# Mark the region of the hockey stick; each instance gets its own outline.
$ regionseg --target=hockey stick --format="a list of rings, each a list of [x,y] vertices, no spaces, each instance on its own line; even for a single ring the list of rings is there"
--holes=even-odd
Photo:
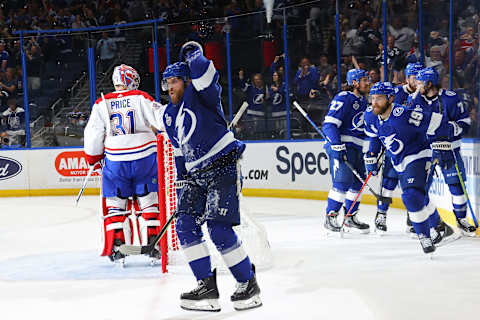
[[[478,228],[478,222],[475,215],[473,210],[471,204],[462,176],[460,170],[459,171],[458,161],[454,150],[452,148],[452,154],[453,152],[455,162],[455,166],[461,185],[462,189],[467,200],[468,208],[469,206],[470,211],[475,227]]]
[[[82,187],[79,192],[76,199],[75,204],[75,206],[77,206],[80,199],[86,187],[88,180],[93,172],[94,168],[94,166],[90,166],[89,170],[86,177],[84,179]]]
[[[303,109],[298,103],[297,101],[293,101],[293,104],[305,118],[312,126],[325,140],[326,141],[331,141],[326,136],[322,130],[317,126]],[[391,204],[392,200],[392,199],[388,197],[384,197],[377,194],[370,185],[367,185],[367,186],[371,192],[376,198],[377,200]],[[351,171],[362,184],[366,183],[366,179],[365,181],[361,176],[349,162],[345,160],[344,162]],[[378,159],[382,156],[385,149],[386,148],[382,148],[382,151]]]
[[[128,255],[134,255],[147,254],[153,251],[153,250],[155,246],[166,233],[167,230],[169,226],[176,217],[177,216],[177,212],[176,210],[172,216],[170,217],[162,228],[159,234],[154,238],[150,244],[144,246],[126,245],[124,244],[119,247],[119,251],[123,254]]]
[[[351,213],[352,210],[356,203],[358,199],[362,193],[365,186],[372,175],[372,172],[369,172],[369,173],[359,192],[357,194],[354,200],[348,211],[344,217],[340,232],[342,237],[343,235],[345,222],[346,222],[347,217],[352,216]]]
[[[235,116],[232,120],[232,121],[228,126],[228,130],[231,130],[237,123],[243,115],[243,114],[247,108],[248,107],[248,103],[245,101],[244,101],[239,110]]]

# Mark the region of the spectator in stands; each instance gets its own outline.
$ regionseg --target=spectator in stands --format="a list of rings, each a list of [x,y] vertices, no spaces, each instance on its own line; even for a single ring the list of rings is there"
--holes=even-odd
[[[361,51],[365,56],[374,56],[376,53],[376,48],[381,41],[381,36],[378,30],[373,29],[370,24],[371,20],[366,17],[360,25],[358,29],[357,35],[363,38],[364,42],[363,47]]]
[[[5,71],[6,70],[9,57],[9,55],[8,51],[5,50],[6,44],[4,40],[0,40],[0,69],[1,71]]]
[[[10,145],[15,144],[25,145],[25,113],[23,108],[17,106],[15,97],[10,97],[8,100],[8,109],[1,114],[5,119],[6,124],[7,128],[6,132],[8,135],[10,140],[9,143]]]
[[[435,68],[439,75],[443,75],[445,74],[447,70],[444,65],[443,61],[442,52],[443,48],[440,46],[432,46],[429,51],[430,55],[425,58],[426,67],[430,67]]]
[[[82,17],[80,14],[76,14],[78,15],[75,15],[75,19],[73,23],[72,24],[72,28],[74,29],[87,28],[86,24],[83,22]]]
[[[15,75],[15,70],[11,68],[8,68],[5,72],[3,76],[0,80],[0,89],[1,91],[5,91],[8,93],[8,97],[15,97],[16,95],[16,91],[18,83],[17,84],[17,79]]]
[[[301,101],[307,101],[311,98],[309,96],[311,91],[317,87],[319,76],[318,71],[316,67],[310,64],[309,58],[302,58],[297,72],[294,81],[294,83],[296,86],[297,99]]]
[[[284,77],[284,54],[280,54],[282,55],[275,56],[274,60],[271,65],[270,68],[271,73],[278,72],[281,78],[283,79]]]
[[[398,83],[398,75],[402,68],[402,58],[403,56],[400,50],[395,45],[395,41],[394,36],[388,35],[387,40],[387,63],[388,73],[389,79],[384,80],[384,70],[383,72],[384,64],[383,60],[384,54],[383,49],[383,45],[381,42],[378,46],[378,53],[375,59],[379,65],[380,73],[380,77],[381,81],[389,81],[394,83]]]
[[[252,134],[254,138],[259,138],[263,137],[266,131],[266,125],[265,121],[266,117],[266,96],[267,90],[264,85],[263,76],[259,73],[253,74],[253,80],[251,84],[248,82],[242,70],[239,71],[239,79],[242,85],[242,90],[246,95],[246,100],[249,106],[244,117],[246,127],[248,133]]]
[[[404,53],[408,52],[412,45],[415,35],[415,31],[406,26],[403,25],[400,17],[397,16],[393,18],[393,25],[389,25],[388,28],[389,33],[394,37],[396,46]]]
[[[271,108],[271,112],[269,112],[267,121],[268,123],[268,129],[271,133],[272,137],[280,138],[284,138],[283,134],[286,128],[286,97],[286,91],[285,84],[282,77],[278,71],[274,71],[272,77],[272,84],[267,87],[267,99]]]
[[[99,52],[100,60],[102,68],[102,72],[105,73],[115,59],[117,47],[114,40],[109,37],[107,32],[102,32],[102,37],[97,43],[96,47]]]
[[[371,68],[368,73],[369,77],[369,81],[372,85],[380,81],[380,79],[379,72],[377,68]]]
[[[28,78],[28,90],[39,90],[41,87],[41,77],[43,66],[43,56],[40,49],[37,45],[33,45],[30,49],[25,51],[26,58],[27,62]]]
[[[321,84],[324,86],[328,86],[331,80],[333,69],[332,71],[332,66],[328,64],[328,59],[326,55],[321,55],[320,58],[320,62],[318,68],[319,80],[319,84]]]

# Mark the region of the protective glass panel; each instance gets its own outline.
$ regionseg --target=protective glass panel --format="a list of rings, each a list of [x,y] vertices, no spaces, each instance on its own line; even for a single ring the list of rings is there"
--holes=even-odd
[[[67,34],[53,34],[50,33],[24,38],[24,48],[26,57],[26,71],[27,79],[26,86],[28,94],[28,104],[30,128],[30,141],[32,147],[68,146],[73,145],[78,146],[82,145],[83,128],[88,119],[88,115],[79,112],[73,108],[69,107],[74,96],[86,83],[88,87],[88,50],[87,35],[83,33]]]
[[[287,28],[287,35],[290,81],[289,85],[291,100],[298,102],[317,126],[321,126],[330,102],[337,90],[337,84],[335,75],[336,69],[336,54],[335,31],[335,9],[329,2],[318,2],[312,4],[285,9]],[[322,138],[310,123],[293,107],[290,119],[291,139],[301,139]]]

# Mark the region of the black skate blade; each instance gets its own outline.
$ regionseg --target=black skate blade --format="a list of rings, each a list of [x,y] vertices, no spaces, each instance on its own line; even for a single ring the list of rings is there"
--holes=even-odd
[[[220,312],[221,308],[218,302],[218,299],[191,300],[181,299],[181,302],[180,307],[185,310],[192,311],[213,312]]]
[[[344,232],[354,234],[369,234],[370,232],[370,228],[366,229],[361,229],[349,227],[345,225],[344,228]]]
[[[260,307],[263,305],[261,300],[258,294],[257,294],[248,299],[244,300],[236,301],[234,303],[234,309],[238,311],[243,311],[252,309]]]
[[[460,233],[454,232],[453,234],[447,237],[442,239],[437,245],[436,243],[436,247],[441,247],[449,244],[461,238],[462,237]]]

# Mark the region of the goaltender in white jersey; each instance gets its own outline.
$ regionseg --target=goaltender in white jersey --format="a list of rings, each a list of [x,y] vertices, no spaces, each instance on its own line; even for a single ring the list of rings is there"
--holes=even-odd
[[[159,130],[163,127],[159,110],[163,107],[145,92],[137,90],[141,79],[134,68],[124,65],[115,67],[112,78],[116,91],[103,96],[95,102],[92,112],[84,133],[84,149],[88,163],[98,169],[102,168],[101,161],[105,156],[102,173],[103,216],[104,225],[104,244],[102,255],[109,256],[112,261],[124,262],[124,255],[117,250],[120,245],[132,243],[133,235],[128,217],[132,212],[128,209],[128,197],[136,197],[141,244],[146,245],[150,239],[158,234],[160,227],[160,223],[158,219],[158,195],[156,149],[156,136],[152,130],[152,126]],[[152,254],[152,261],[159,258],[159,251],[155,250]]]

